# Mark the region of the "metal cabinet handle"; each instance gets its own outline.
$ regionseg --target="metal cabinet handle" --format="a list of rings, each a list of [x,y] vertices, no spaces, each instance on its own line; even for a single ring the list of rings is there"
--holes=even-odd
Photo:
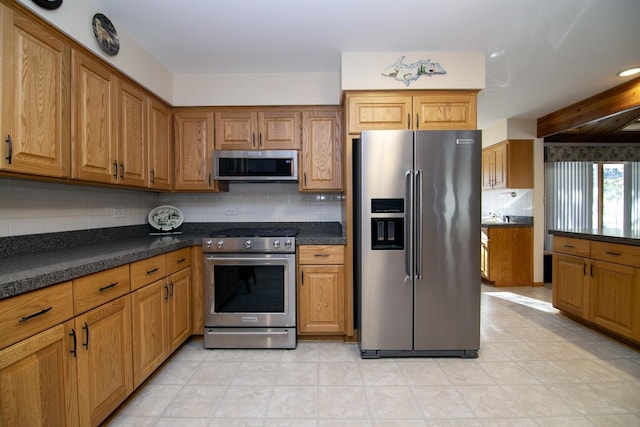
[[[209,173],[208,176],[208,186],[211,187],[211,173]]]
[[[593,279],[594,275],[594,266],[595,265],[591,264],[590,269],[590,275]]]
[[[74,358],[77,357],[77,339],[75,331],[76,330],[72,328],[71,333],[68,335],[72,337],[73,341],[73,347],[70,351]]]
[[[569,245],[566,244],[562,246],[566,248],[570,248],[572,249],[576,247],[573,245]]]
[[[50,307],[43,309],[38,312],[22,317],[19,321],[19,323],[23,323],[27,321],[45,314],[54,308],[51,305]]]
[[[411,115],[410,113],[407,113],[407,129],[410,129],[411,127],[410,123]]]
[[[583,264],[583,275],[586,276],[587,274],[586,267],[587,265],[585,261]]]
[[[606,251],[606,254],[613,256],[621,256],[621,253],[610,251]]]
[[[85,332],[85,342],[83,343],[83,347],[88,350],[89,338],[89,327],[87,323],[85,321],[83,328],[83,329]]]
[[[169,297],[169,290],[167,285],[165,283],[164,287],[165,291],[165,301],[167,301]]]
[[[255,133],[252,133],[252,146],[255,147]]]
[[[150,173],[151,175],[151,184],[155,184],[155,171],[153,168]]]
[[[122,161],[120,164],[120,178],[123,179],[124,179],[124,174],[125,170],[124,168],[124,164]]]
[[[118,165],[117,161],[114,161],[113,164],[114,168],[114,172],[113,176],[117,181],[118,175]]]
[[[12,162],[12,140],[10,135],[8,134],[5,140],[6,143],[7,141],[8,147],[8,154],[6,158],[4,159],[8,160],[8,164],[11,164]]]
[[[416,129],[419,129],[419,122],[420,124],[419,117],[419,113],[416,113]]]
[[[314,254],[314,257],[329,257],[330,255],[326,253],[318,253]]]
[[[114,287],[118,285],[119,282],[114,282],[110,284],[99,288],[99,292],[102,292],[109,289]]]
[[[159,269],[159,267],[156,267],[152,269],[147,271],[146,274],[149,275],[154,273],[158,271]]]
[[[169,296],[172,297],[173,297],[174,291],[174,283],[175,282],[171,281],[169,283],[169,290],[170,288]]]
[[[178,259],[177,262],[179,264],[186,261],[186,258],[183,257],[183,258]]]
[[[263,143],[262,142],[262,133],[260,133],[259,136],[259,147],[262,147]]]

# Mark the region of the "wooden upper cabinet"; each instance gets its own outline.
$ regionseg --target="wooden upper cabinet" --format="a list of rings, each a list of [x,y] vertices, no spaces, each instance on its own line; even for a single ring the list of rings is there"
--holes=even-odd
[[[145,91],[126,80],[120,78],[118,94],[118,127],[119,131],[118,146],[118,157],[119,161],[118,182],[128,185],[142,187],[147,187],[147,168],[148,164],[147,137],[147,129],[148,97]]]
[[[363,130],[401,130],[410,129],[412,110],[412,97],[407,95],[387,95],[380,94],[376,95],[363,95],[349,96],[347,101],[348,129],[348,133],[359,133]]]
[[[319,111],[317,112],[303,112],[302,116],[303,128],[302,148],[301,157],[302,157],[299,184],[300,191],[316,191],[321,190],[342,191],[342,116],[340,111]]]
[[[219,191],[221,184],[213,179],[213,163],[214,116],[212,111],[193,111],[189,112],[176,112],[174,116],[175,150],[175,189],[191,191]]]
[[[117,78],[101,61],[75,50],[72,53],[72,88],[73,150],[73,178],[87,181],[109,183],[116,183],[118,168],[117,161],[118,149],[117,145],[115,105],[117,93]]]
[[[2,23],[0,44],[1,64],[1,74],[0,95],[2,99],[0,110],[0,130],[2,137],[0,153],[0,170],[52,177],[70,177],[70,153],[70,65],[71,49],[63,40],[35,21],[0,4],[0,18]]]
[[[300,127],[301,117],[300,112],[268,110],[264,111],[242,110],[231,110],[229,111],[219,111],[215,113],[215,149],[220,150],[260,150],[283,149],[300,150]]]
[[[373,92],[358,92],[347,95],[347,125],[349,134],[358,134],[365,130],[404,130],[408,129],[419,130],[453,130],[476,129],[477,125],[477,91],[435,91],[387,92],[383,91]]]
[[[483,149],[482,156],[482,189],[505,188],[533,188],[533,140],[507,140]]]
[[[472,130],[477,128],[476,96],[475,92],[437,91],[429,94],[413,97],[414,128],[422,130]]]
[[[151,97],[149,104],[149,142],[148,146],[149,160],[149,187],[153,189],[171,190],[173,185],[173,149],[171,135],[171,112],[169,107],[163,103]]]

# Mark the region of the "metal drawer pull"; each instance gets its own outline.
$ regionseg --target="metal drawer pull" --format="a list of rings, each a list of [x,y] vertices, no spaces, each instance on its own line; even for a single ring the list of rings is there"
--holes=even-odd
[[[621,253],[619,253],[611,251],[606,251],[606,254],[613,256],[621,256]]]
[[[102,292],[106,290],[114,287],[118,285],[119,282],[114,282],[110,284],[99,288],[99,292]]]
[[[38,312],[22,317],[19,321],[19,323],[23,323],[34,318],[42,315],[45,314],[50,311],[53,307],[51,306]]]
[[[567,244],[563,245],[565,248],[572,248],[572,249],[576,247],[573,245],[565,245]]]
[[[149,275],[154,273],[158,271],[159,269],[159,267],[156,267],[152,269],[147,271],[146,274]]]
[[[182,258],[178,260],[177,261],[178,264],[186,261],[186,258]]]
[[[314,257],[329,257],[330,255],[326,253],[318,253],[314,254]]]

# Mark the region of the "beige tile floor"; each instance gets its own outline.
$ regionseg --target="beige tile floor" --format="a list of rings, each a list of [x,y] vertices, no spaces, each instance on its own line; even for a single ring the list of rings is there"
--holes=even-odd
[[[357,345],[331,342],[299,342],[296,350],[204,350],[200,339],[191,339],[120,408],[107,424],[115,426],[455,426],[640,426],[640,352],[563,317],[550,307],[550,288],[495,288],[482,284],[481,347],[478,359],[426,358],[363,360],[359,358]]]

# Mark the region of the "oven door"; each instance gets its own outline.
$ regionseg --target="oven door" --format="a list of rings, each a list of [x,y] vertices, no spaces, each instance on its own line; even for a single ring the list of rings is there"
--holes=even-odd
[[[295,254],[213,254],[204,256],[204,327],[296,327],[295,294]]]

